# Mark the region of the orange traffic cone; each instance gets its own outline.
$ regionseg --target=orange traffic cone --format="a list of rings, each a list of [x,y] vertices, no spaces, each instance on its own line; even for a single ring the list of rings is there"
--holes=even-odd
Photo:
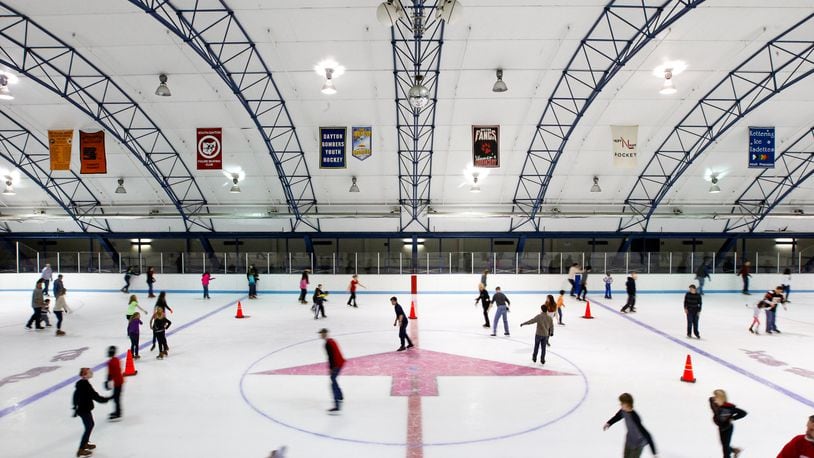
[[[586,301],[586,307],[584,316],[582,316],[582,318],[587,319],[591,319],[595,318],[591,315],[590,301]]]
[[[237,312],[235,318],[242,319],[242,318],[246,318],[249,316],[245,316],[243,313],[242,306],[240,301],[238,301],[237,306]]]
[[[415,311],[415,306],[414,301],[411,301],[411,307],[410,312],[409,319],[417,319],[417,317]]]
[[[693,372],[691,357],[688,353],[686,360],[684,372],[680,380],[684,382],[692,383],[696,382]]]
[[[135,369],[133,356],[131,350],[127,350],[125,369],[122,376],[133,376],[137,374],[137,370]]]

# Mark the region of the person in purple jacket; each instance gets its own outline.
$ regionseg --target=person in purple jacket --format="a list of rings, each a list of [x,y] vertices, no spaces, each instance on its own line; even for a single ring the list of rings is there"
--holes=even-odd
[[[128,323],[127,333],[130,339],[131,344],[130,349],[132,353],[134,359],[140,359],[139,353],[139,343],[140,331],[139,327],[142,323],[140,319],[140,315],[137,311],[130,319]]]

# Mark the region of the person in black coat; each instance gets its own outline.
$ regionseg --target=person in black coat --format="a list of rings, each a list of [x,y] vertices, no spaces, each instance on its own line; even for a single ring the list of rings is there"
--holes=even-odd
[[[691,331],[700,340],[700,336],[698,328],[699,317],[702,306],[702,296],[697,292],[695,284],[691,284],[689,287],[689,291],[685,294],[684,301],[684,307],[687,323],[687,337],[691,339]]]
[[[733,452],[736,458],[741,452],[740,448],[730,446],[733,430],[732,421],[738,420],[748,415],[745,411],[728,402],[726,392],[720,389],[713,391],[713,397],[709,398],[710,407],[713,413],[713,421],[718,427],[723,453],[723,458],[731,458]]]
[[[94,406],[94,401],[104,403],[108,402],[111,398],[102,396],[97,393],[88,380],[93,377],[93,371],[89,368],[81,368],[79,374],[80,380],[76,382],[73,397],[74,416],[79,416],[82,420],[85,429],[76,456],[78,457],[91,455],[96,446],[89,442],[91,433],[95,425],[92,413]]]
[[[626,281],[625,285],[626,287],[627,299],[626,303],[621,310],[622,313],[627,313],[628,309],[631,312],[636,312],[635,308],[636,296],[636,286],[637,272],[631,272]]]
[[[633,408],[633,397],[628,393],[624,393],[619,396],[620,408],[614,416],[607,421],[603,427],[603,430],[608,430],[614,423],[624,420],[628,430],[626,436],[623,455],[625,458],[632,457],[640,457],[645,446],[649,446],[653,455],[657,455],[655,444],[650,434],[642,424],[640,417]]]
[[[488,315],[488,311],[491,304],[491,300],[488,292],[484,284],[480,282],[479,287],[479,295],[475,301],[476,307],[479,300],[480,301],[483,309],[483,313],[485,321],[484,328],[489,328],[490,324]]]

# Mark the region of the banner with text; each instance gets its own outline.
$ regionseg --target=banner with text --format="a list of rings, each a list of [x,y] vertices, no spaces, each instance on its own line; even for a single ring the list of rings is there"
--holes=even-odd
[[[197,170],[222,170],[222,128],[197,128],[196,144],[197,146]]]
[[[73,130],[48,130],[50,161],[50,168],[52,171],[61,170],[70,170],[72,147]]]
[[[104,131],[94,132],[91,133],[79,131],[79,137],[80,143],[79,147],[80,151],[80,160],[81,164],[80,169],[80,174],[107,174],[106,164],[105,141],[105,135]]]
[[[364,160],[372,155],[372,127],[354,127],[352,129],[352,155],[359,160]]]
[[[320,127],[320,168],[331,169],[346,168],[346,139],[347,127]]]
[[[774,168],[775,162],[775,127],[749,127],[748,168]]]
[[[637,146],[638,126],[611,126],[613,163],[614,167],[629,169],[637,168]]]
[[[473,166],[481,168],[497,168],[500,166],[499,157],[499,126],[472,126],[473,156]]]

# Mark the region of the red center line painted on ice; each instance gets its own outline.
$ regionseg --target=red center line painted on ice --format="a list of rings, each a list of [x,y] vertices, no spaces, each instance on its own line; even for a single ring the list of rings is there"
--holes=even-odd
[[[411,384],[413,388],[412,392],[408,398],[407,431],[407,443],[406,458],[423,458],[423,428],[422,405],[421,395],[419,392],[418,382],[421,375],[414,372],[411,376]],[[410,331],[411,340],[415,346],[412,350],[416,349],[420,350],[419,344],[418,319],[412,320]],[[416,315],[417,317],[416,290],[416,283],[413,281],[413,290],[411,306],[416,307]],[[414,370],[421,370],[418,366]],[[437,394],[437,383],[436,385],[436,396]]]

